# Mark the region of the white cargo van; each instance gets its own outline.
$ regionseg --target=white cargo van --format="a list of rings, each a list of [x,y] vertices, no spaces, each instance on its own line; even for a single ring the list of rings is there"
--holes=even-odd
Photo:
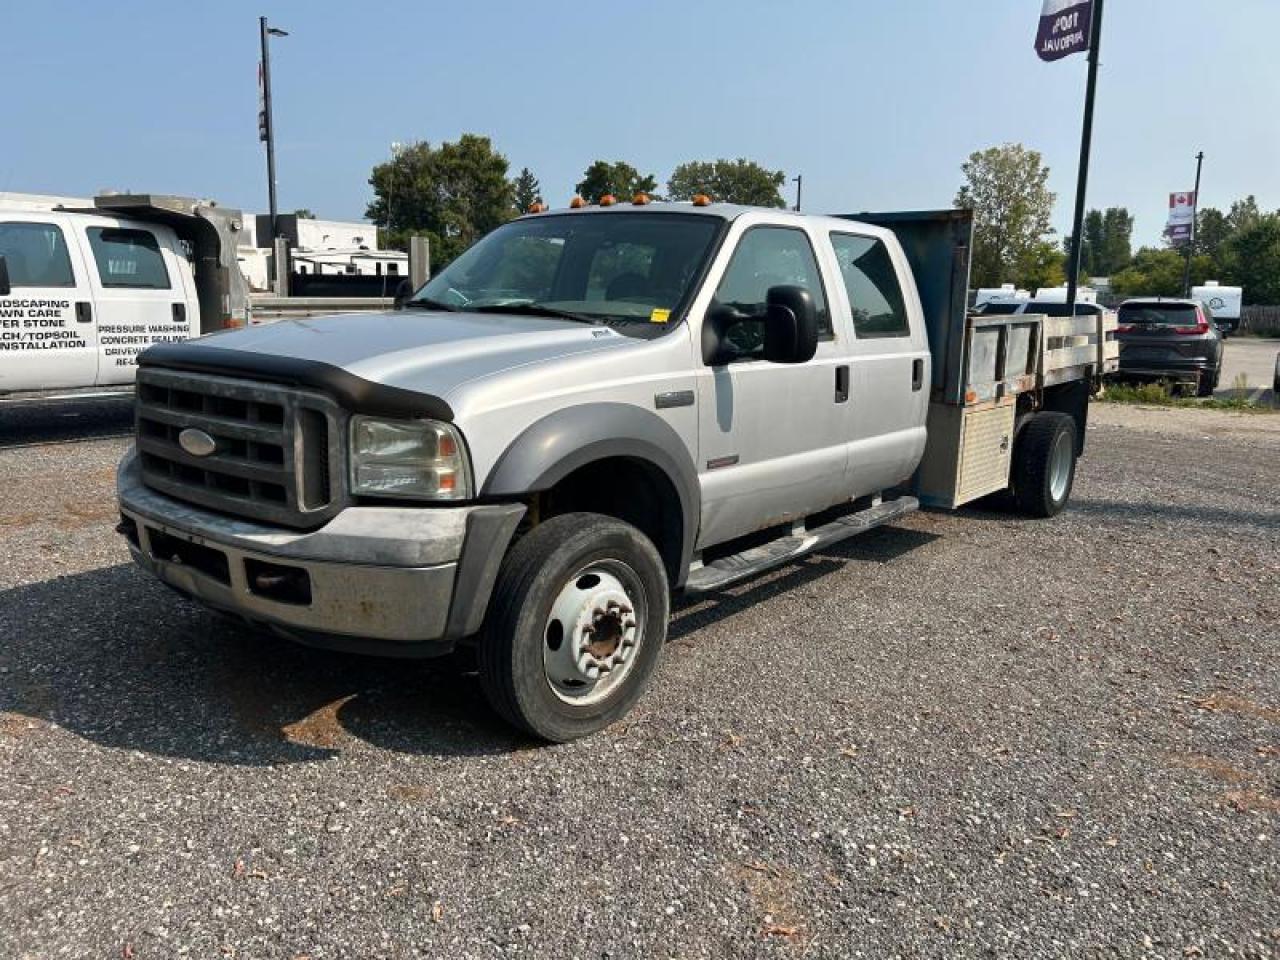
[[[0,396],[94,387],[125,388],[134,384],[137,354],[154,343],[183,341],[215,329],[244,324],[247,300],[222,265],[223,235],[232,233],[239,215],[219,209],[216,224],[197,212],[201,204],[176,198],[99,197],[93,208],[0,208]],[[230,247],[230,264],[235,267],[234,245]]]
[[[1237,332],[1240,324],[1243,292],[1240,286],[1221,285],[1217,280],[1208,280],[1202,285],[1193,287],[1191,291],[1191,299],[1197,300],[1207,306],[1212,313],[1214,324],[1225,333]]]

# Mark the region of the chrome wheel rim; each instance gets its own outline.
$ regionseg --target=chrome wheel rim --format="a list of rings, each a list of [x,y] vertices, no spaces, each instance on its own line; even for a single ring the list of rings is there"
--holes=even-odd
[[[553,693],[565,703],[581,706],[599,703],[621,686],[635,665],[644,636],[647,614],[647,600],[639,576],[626,564],[616,559],[592,562],[570,577],[554,601],[543,631],[543,663],[545,677]]]
[[[1055,503],[1062,501],[1066,495],[1071,473],[1072,457],[1072,437],[1066,432],[1062,432],[1056,437],[1050,458],[1050,496]]]

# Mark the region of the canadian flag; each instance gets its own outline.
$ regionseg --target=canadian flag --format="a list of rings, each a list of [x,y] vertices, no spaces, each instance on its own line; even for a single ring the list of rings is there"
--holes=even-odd
[[[1179,245],[1190,240],[1196,212],[1196,192],[1175,192],[1169,194],[1169,213],[1165,231],[1172,244]]]

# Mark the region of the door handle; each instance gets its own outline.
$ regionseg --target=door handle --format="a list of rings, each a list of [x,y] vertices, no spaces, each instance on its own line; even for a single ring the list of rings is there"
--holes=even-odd
[[[184,303],[176,302],[172,304],[172,313],[173,323],[182,324],[186,322],[186,311]]]
[[[924,364],[922,358],[917,358],[913,360],[912,369],[912,388],[913,392],[921,390],[923,385],[923,380]]]
[[[92,302],[81,301],[76,303],[75,311],[77,323],[91,323],[93,319]]]
[[[835,395],[834,399],[835,403],[843,403],[847,401],[849,397],[849,367],[845,365],[835,367]]]

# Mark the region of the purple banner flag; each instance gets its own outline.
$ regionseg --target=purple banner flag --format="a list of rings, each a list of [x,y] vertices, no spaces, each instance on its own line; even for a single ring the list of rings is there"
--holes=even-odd
[[[1093,12],[1094,0],[1044,0],[1035,42],[1037,55],[1044,61],[1053,61],[1073,54],[1087,51],[1089,47]]]

